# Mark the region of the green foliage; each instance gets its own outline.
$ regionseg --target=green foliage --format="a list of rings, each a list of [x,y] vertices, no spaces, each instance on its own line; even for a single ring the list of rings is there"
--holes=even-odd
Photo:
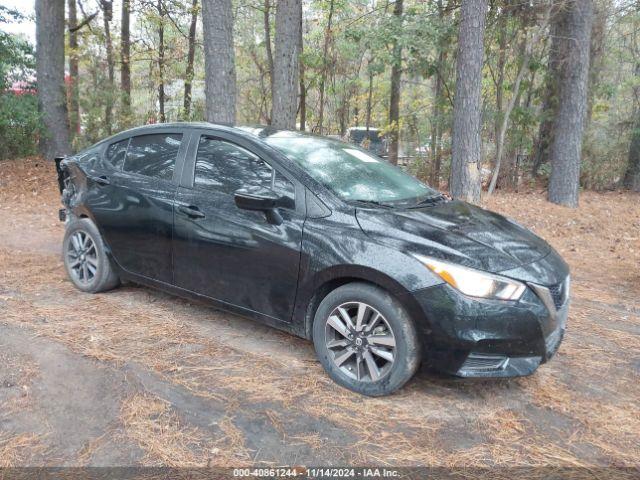
[[[33,155],[37,152],[37,140],[40,127],[40,119],[37,107],[37,98],[35,94],[16,95],[9,93],[2,93],[0,97],[0,139],[0,159],[15,158]]]
[[[34,154],[37,149],[37,141],[40,124],[35,90],[19,94],[12,92],[10,88],[15,82],[19,82],[22,90],[28,90],[28,81],[33,72],[34,64],[34,58],[31,46],[19,37],[0,31],[0,140],[0,159],[11,158]],[[10,18],[20,18],[20,14],[9,10],[4,7],[0,7],[0,25]]]

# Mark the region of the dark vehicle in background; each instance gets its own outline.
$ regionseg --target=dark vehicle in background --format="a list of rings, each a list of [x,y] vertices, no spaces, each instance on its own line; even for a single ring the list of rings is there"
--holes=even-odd
[[[569,292],[569,267],[546,242],[505,217],[459,201],[452,201],[382,159],[356,146],[322,137],[261,127],[232,128],[203,123],[154,125],[122,132],[74,156],[56,160],[64,208],[59,215],[67,222],[63,246],[64,262],[71,281],[83,292],[101,292],[117,286],[124,279],[200,300],[312,340],[321,364],[338,384],[367,395],[385,395],[398,389],[412,377],[421,361],[434,368],[463,377],[530,375],[557,350],[565,329]]]
[[[364,149],[369,151],[376,155],[385,158],[388,154],[388,145],[385,137],[378,128],[366,127],[352,127],[347,130],[345,141],[359,146]]]

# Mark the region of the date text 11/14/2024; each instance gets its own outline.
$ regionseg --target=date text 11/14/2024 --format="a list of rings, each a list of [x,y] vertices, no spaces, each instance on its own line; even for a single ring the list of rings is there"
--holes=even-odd
[[[233,470],[233,477],[263,478],[290,477],[313,478],[392,478],[397,477],[401,474],[398,470],[383,468],[349,468],[327,467],[299,467],[257,468],[241,468]]]

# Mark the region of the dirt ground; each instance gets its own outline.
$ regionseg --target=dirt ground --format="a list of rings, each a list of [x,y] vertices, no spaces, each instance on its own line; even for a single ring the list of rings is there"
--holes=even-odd
[[[315,358],[311,343],[223,312],[137,286],[126,286],[105,294],[89,295],[77,291],[67,279],[59,255],[63,226],[57,219],[59,204],[53,164],[36,159],[0,162],[0,466],[58,466],[165,465],[169,466],[310,465],[517,466],[595,467],[640,465],[640,196],[627,193],[583,193],[577,211],[550,205],[540,191],[495,195],[485,205],[510,216],[551,242],[571,265],[573,277],[572,304],[566,337],[556,357],[530,378],[470,381],[442,377],[423,371],[397,395],[380,399],[365,398],[338,387],[326,377]]]

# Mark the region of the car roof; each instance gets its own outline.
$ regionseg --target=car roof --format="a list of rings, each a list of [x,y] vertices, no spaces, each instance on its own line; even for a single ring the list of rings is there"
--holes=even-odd
[[[166,123],[148,124],[122,131],[100,142],[100,143],[107,142],[113,138],[119,136],[124,136],[147,133],[155,130],[177,128],[190,128],[213,129],[237,134],[248,137],[254,140],[258,140],[263,141],[267,137],[288,136],[286,137],[298,136],[300,137],[313,135],[307,132],[294,130],[280,129],[269,126],[261,125],[241,125],[235,126],[205,122],[173,122],[171,123]]]
[[[293,134],[299,133],[303,135],[307,132],[301,132],[294,130],[280,129],[269,126],[256,124],[257,125],[241,125],[233,126],[225,124],[219,124],[208,122],[172,122],[170,123],[159,123],[143,125],[119,132],[118,134],[131,133],[131,134],[148,130],[174,128],[201,128],[203,129],[210,128],[238,133],[248,133],[258,137],[265,137],[280,132],[289,132]]]

